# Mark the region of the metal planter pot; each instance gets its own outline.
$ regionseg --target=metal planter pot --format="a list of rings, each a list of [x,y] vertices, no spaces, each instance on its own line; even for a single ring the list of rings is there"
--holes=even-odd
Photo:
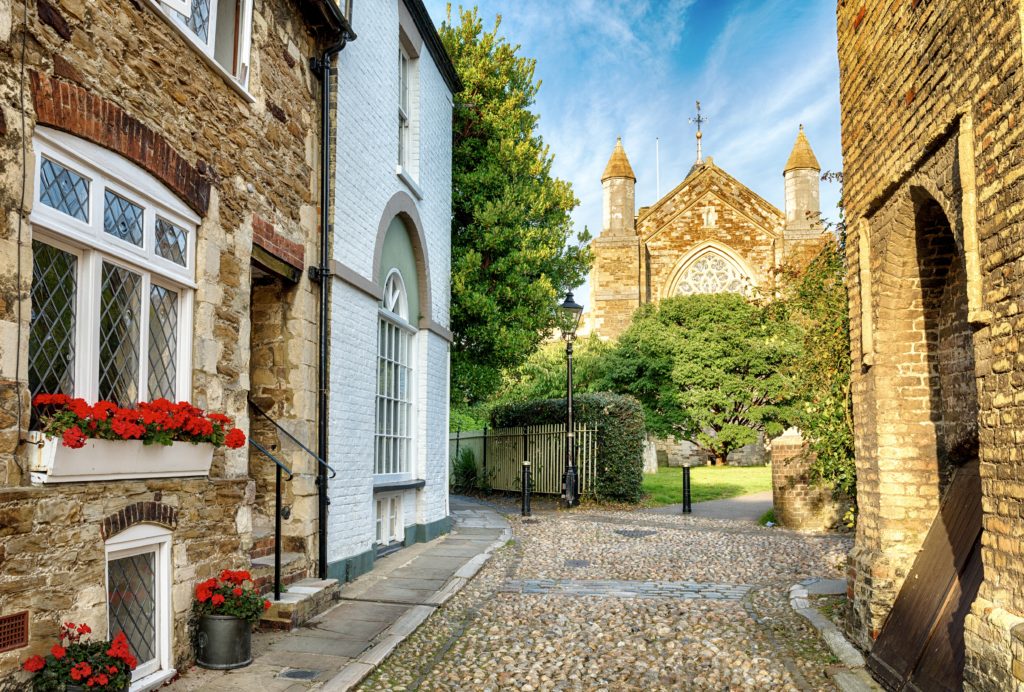
[[[231,616],[217,615],[203,615],[199,621],[196,641],[197,655],[196,664],[204,668],[223,670],[243,667],[252,663],[251,646],[252,625],[245,620]]]

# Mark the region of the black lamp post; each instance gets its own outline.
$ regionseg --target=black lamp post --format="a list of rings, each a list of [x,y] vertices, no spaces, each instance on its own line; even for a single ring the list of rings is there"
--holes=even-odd
[[[573,363],[573,344],[584,307],[574,301],[572,292],[568,292],[560,308],[563,312],[565,317],[565,327],[562,332],[566,343],[567,373],[566,467],[563,477],[563,496],[566,507],[572,507],[578,504],[578,477],[575,462],[575,440],[573,416],[573,387],[572,383]]]

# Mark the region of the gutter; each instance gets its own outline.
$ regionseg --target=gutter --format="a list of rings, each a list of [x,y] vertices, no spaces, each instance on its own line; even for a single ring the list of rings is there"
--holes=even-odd
[[[310,70],[321,82],[321,118],[320,141],[321,166],[320,177],[320,251],[319,266],[309,267],[310,279],[320,284],[319,301],[320,306],[318,356],[317,451],[320,458],[326,462],[328,455],[328,413],[329,409],[328,384],[330,297],[330,243],[333,232],[330,216],[329,203],[331,191],[330,164],[332,133],[330,113],[331,92],[332,60],[349,42],[358,38],[351,27],[352,0],[346,0],[345,14],[332,0],[323,0],[322,5],[340,26],[340,36],[336,42],[325,49],[321,56],[310,58]],[[316,482],[318,493],[318,575],[320,579],[327,579],[327,535],[329,506],[327,468],[324,464],[319,464]]]

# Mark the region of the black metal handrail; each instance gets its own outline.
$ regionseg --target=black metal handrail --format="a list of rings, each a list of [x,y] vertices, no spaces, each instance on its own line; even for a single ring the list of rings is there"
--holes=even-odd
[[[289,474],[285,480],[290,482],[295,474],[272,453],[259,443],[255,441],[250,437],[248,441],[250,445],[275,463],[275,535],[274,558],[274,599],[279,602],[281,593],[281,560],[282,508],[282,472]]]
[[[257,404],[250,398],[249,403],[252,408],[275,427],[279,431],[285,434],[288,438],[330,472],[330,478],[335,478],[337,474],[336,470],[299,440],[290,432],[282,426]]]

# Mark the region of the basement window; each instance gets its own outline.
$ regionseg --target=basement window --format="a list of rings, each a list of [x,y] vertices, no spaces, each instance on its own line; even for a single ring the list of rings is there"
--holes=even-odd
[[[138,660],[138,665],[132,676],[132,689],[151,689],[174,675],[171,663],[173,620],[171,609],[171,532],[165,528],[149,524],[138,524],[106,541],[106,580],[108,631],[111,638],[124,631],[132,653]]]
[[[252,13],[252,0],[162,0],[161,5],[165,12],[204,56],[218,65],[240,85],[245,88],[248,79]]]

